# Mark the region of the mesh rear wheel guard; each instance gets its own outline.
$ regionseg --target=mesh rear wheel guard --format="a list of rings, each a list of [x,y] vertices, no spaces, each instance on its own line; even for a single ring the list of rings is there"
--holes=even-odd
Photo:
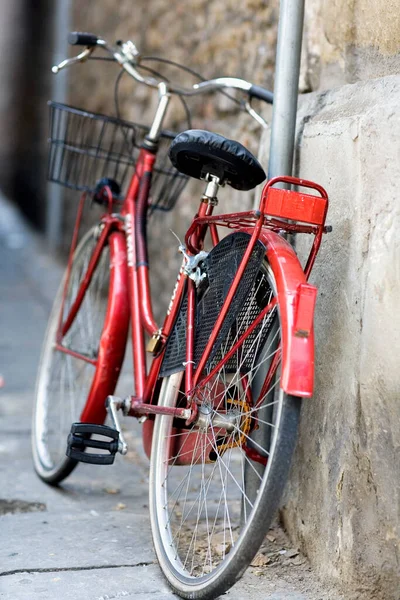
[[[197,289],[196,299],[195,340],[194,360],[196,368],[205,348],[229,290],[251,238],[249,234],[242,232],[237,232],[226,237],[213,248],[200,267],[206,276]],[[247,313],[247,327],[251,324],[265,306],[264,299],[268,296],[269,286],[259,281],[261,264],[265,255],[265,246],[259,240],[255,245],[246,268],[207,363],[207,371],[221,359],[220,347],[224,341],[225,354],[237,336],[237,331],[233,330],[236,320],[240,318],[240,312]],[[183,370],[186,353],[187,297],[185,293],[177,319],[168,341],[160,373],[161,378]],[[246,346],[251,345],[253,339],[258,333],[258,327],[243,343],[242,351],[246,352]],[[257,302],[252,304],[251,314],[248,314],[252,296],[251,290],[257,288]],[[231,364],[234,371],[238,359],[233,355],[226,367],[228,371]],[[265,336],[268,332],[268,327],[265,327]]]

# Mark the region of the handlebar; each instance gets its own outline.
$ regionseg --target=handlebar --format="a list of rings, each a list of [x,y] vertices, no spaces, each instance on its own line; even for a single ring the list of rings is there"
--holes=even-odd
[[[230,77],[222,77],[194,84],[190,89],[166,82],[161,82],[151,77],[145,77],[140,74],[136,67],[140,66],[140,54],[136,47],[131,41],[125,42],[117,42],[116,46],[111,46],[104,40],[93,34],[85,32],[71,32],[68,37],[68,41],[71,45],[87,47],[81,53],[74,57],[65,60],[52,68],[53,73],[57,73],[61,70],[72,65],[88,60],[96,47],[100,47],[111,55],[128,74],[138,82],[153,88],[159,89],[161,84],[166,86],[169,94],[176,94],[182,96],[190,96],[229,88],[241,90],[247,93],[250,101],[253,97],[270,104],[273,104],[273,93],[264,88],[242,79]],[[247,102],[244,109],[261,124],[265,126],[265,122]]]
[[[273,104],[273,93],[270,91],[260,86],[256,85],[253,84],[249,90],[249,95],[250,97],[254,97],[261,100],[271,104]]]
[[[79,45],[83,46],[92,47],[96,46],[99,38],[94,34],[83,32],[70,32],[68,36],[68,43],[71,45]]]

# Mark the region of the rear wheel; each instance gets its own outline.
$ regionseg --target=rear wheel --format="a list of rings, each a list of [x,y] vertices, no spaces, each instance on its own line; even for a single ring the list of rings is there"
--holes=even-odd
[[[276,296],[275,278],[269,265],[264,261],[251,291],[219,349],[204,373],[203,382],[262,310],[267,310],[261,323],[247,340],[207,382],[197,386],[195,393],[199,416],[193,425],[187,426],[168,416],[157,416],[155,420],[150,471],[150,514],[156,553],[165,576],[176,593],[185,598],[214,598],[225,591],[239,579],[256,553],[263,540],[278,507],[287,477],[296,438],[300,408],[300,399],[284,394],[280,387],[278,359],[280,344],[280,325],[279,304],[266,308]],[[185,406],[186,400],[182,391],[182,373],[176,373],[164,379],[159,402],[164,406]],[[266,376],[271,383],[264,387]]]
[[[56,337],[61,309],[65,277],[58,291],[50,317],[43,345],[37,380],[35,401],[33,415],[32,439],[34,466],[39,477],[50,484],[57,484],[69,475],[78,462],[65,456],[67,437],[72,423],[80,421],[82,413],[90,396],[92,403],[103,405],[107,395],[113,393],[122,361],[125,344],[120,348],[116,348],[112,359],[103,374],[103,381],[101,385],[98,377],[100,348],[107,344],[104,334],[104,325],[107,317],[110,322],[113,287],[110,283],[110,243],[103,250],[81,305],[71,326],[60,343],[64,347],[97,363],[95,364],[56,349]],[[83,238],[75,251],[65,301],[63,316],[63,322],[75,300],[98,240],[97,230],[95,226]],[[106,414],[103,407],[97,411],[99,416],[90,422],[103,422]],[[113,271],[111,278],[116,277]]]

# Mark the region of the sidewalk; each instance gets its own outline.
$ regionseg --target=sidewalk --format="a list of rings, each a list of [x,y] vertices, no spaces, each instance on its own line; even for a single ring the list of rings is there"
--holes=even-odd
[[[0,298],[0,375],[5,379],[0,391],[0,524],[1,532],[0,557],[0,598],[7,600],[61,600],[127,598],[163,600],[175,597],[166,585],[156,562],[152,547],[148,513],[148,464],[142,453],[140,436],[133,435],[139,426],[136,422],[127,422],[130,451],[126,458],[118,457],[113,468],[80,465],[60,489],[49,488],[33,472],[30,447],[30,421],[35,377],[41,343],[51,305],[63,268],[46,253],[38,237],[29,230],[12,207],[0,198],[0,241],[1,257]],[[304,563],[296,569],[279,566],[249,569],[245,577],[224,598],[234,600],[339,600],[338,596],[323,590]],[[122,378],[122,392],[129,393],[129,380]]]

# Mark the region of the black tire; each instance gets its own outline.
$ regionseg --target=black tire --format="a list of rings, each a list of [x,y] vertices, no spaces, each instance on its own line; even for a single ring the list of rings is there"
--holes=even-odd
[[[291,459],[296,442],[301,402],[299,398],[286,395],[279,387],[279,372],[275,377],[271,387],[260,400],[257,410],[252,409],[258,400],[249,405],[248,395],[260,367],[278,351],[280,332],[279,305],[264,317],[261,327],[257,328],[256,344],[237,352],[237,371],[233,374],[223,367],[202,390],[200,381],[197,393],[199,408],[206,416],[200,425],[185,428],[168,416],[156,416],[154,427],[150,469],[150,514],[155,550],[164,575],[175,593],[184,598],[199,599],[212,599],[225,592],[241,577],[260,547],[277,511],[288,475]],[[240,319],[244,322],[262,295],[265,307],[276,294],[275,279],[271,269],[265,261],[245,306],[240,311],[221,350],[217,353],[220,357],[228,351],[239,332],[243,332],[251,323],[241,324]],[[164,379],[158,403],[165,406],[185,405],[185,398],[181,391],[182,373],[176,373]],[[223,413],[232,415],[233,432],[221,434],[221,428],[214,427],[212,419],[218,415],[215,406]],[[257,461],[264,460],[258,475],[250,476],[246,485],[244,464],[251,470],[255,461],[248,457],[247,443],[256,448]],[[268,425],[272,433],[266,436],[263,431],[264,446],[251,432],[261,420]],[[269,286],[268,299],[264,291],[260,295],[258,285]],[[247,486],[253,490],[254,497],[251,501],[247,495]],[[222,533],[222,543],[217,543],[220,528]],[[264,458],[267,453],[268,459],[266,467]],[[190,461],[184,466],[177,464]],[[258,476],[258,485],[253,481]],[[262,345],[260,352],[257,345]]]
[[[76,466],[78,462],[65,455],[67,437],[72,423],[80,420],[80,415],[86,403],[96,371],[93,365],[56,350],[54,346],[63,295],[65,276],[56,295],[43,344],[37,378],[32,427],[32,445],[34,468],[39,477],[49,485],[56,485],[66,478]],[[110,260],[109,249],[105,246],[81,306],[69,331],[63,340],[63,345],[96,359],[103,329],[108,302]],[[97,241],[97,227],[93,227],[82,239],[78,245],[74,255],[64,310],[64,318],[75,298],[76,293]],[[67,386],[71,387],[69,395]]]

